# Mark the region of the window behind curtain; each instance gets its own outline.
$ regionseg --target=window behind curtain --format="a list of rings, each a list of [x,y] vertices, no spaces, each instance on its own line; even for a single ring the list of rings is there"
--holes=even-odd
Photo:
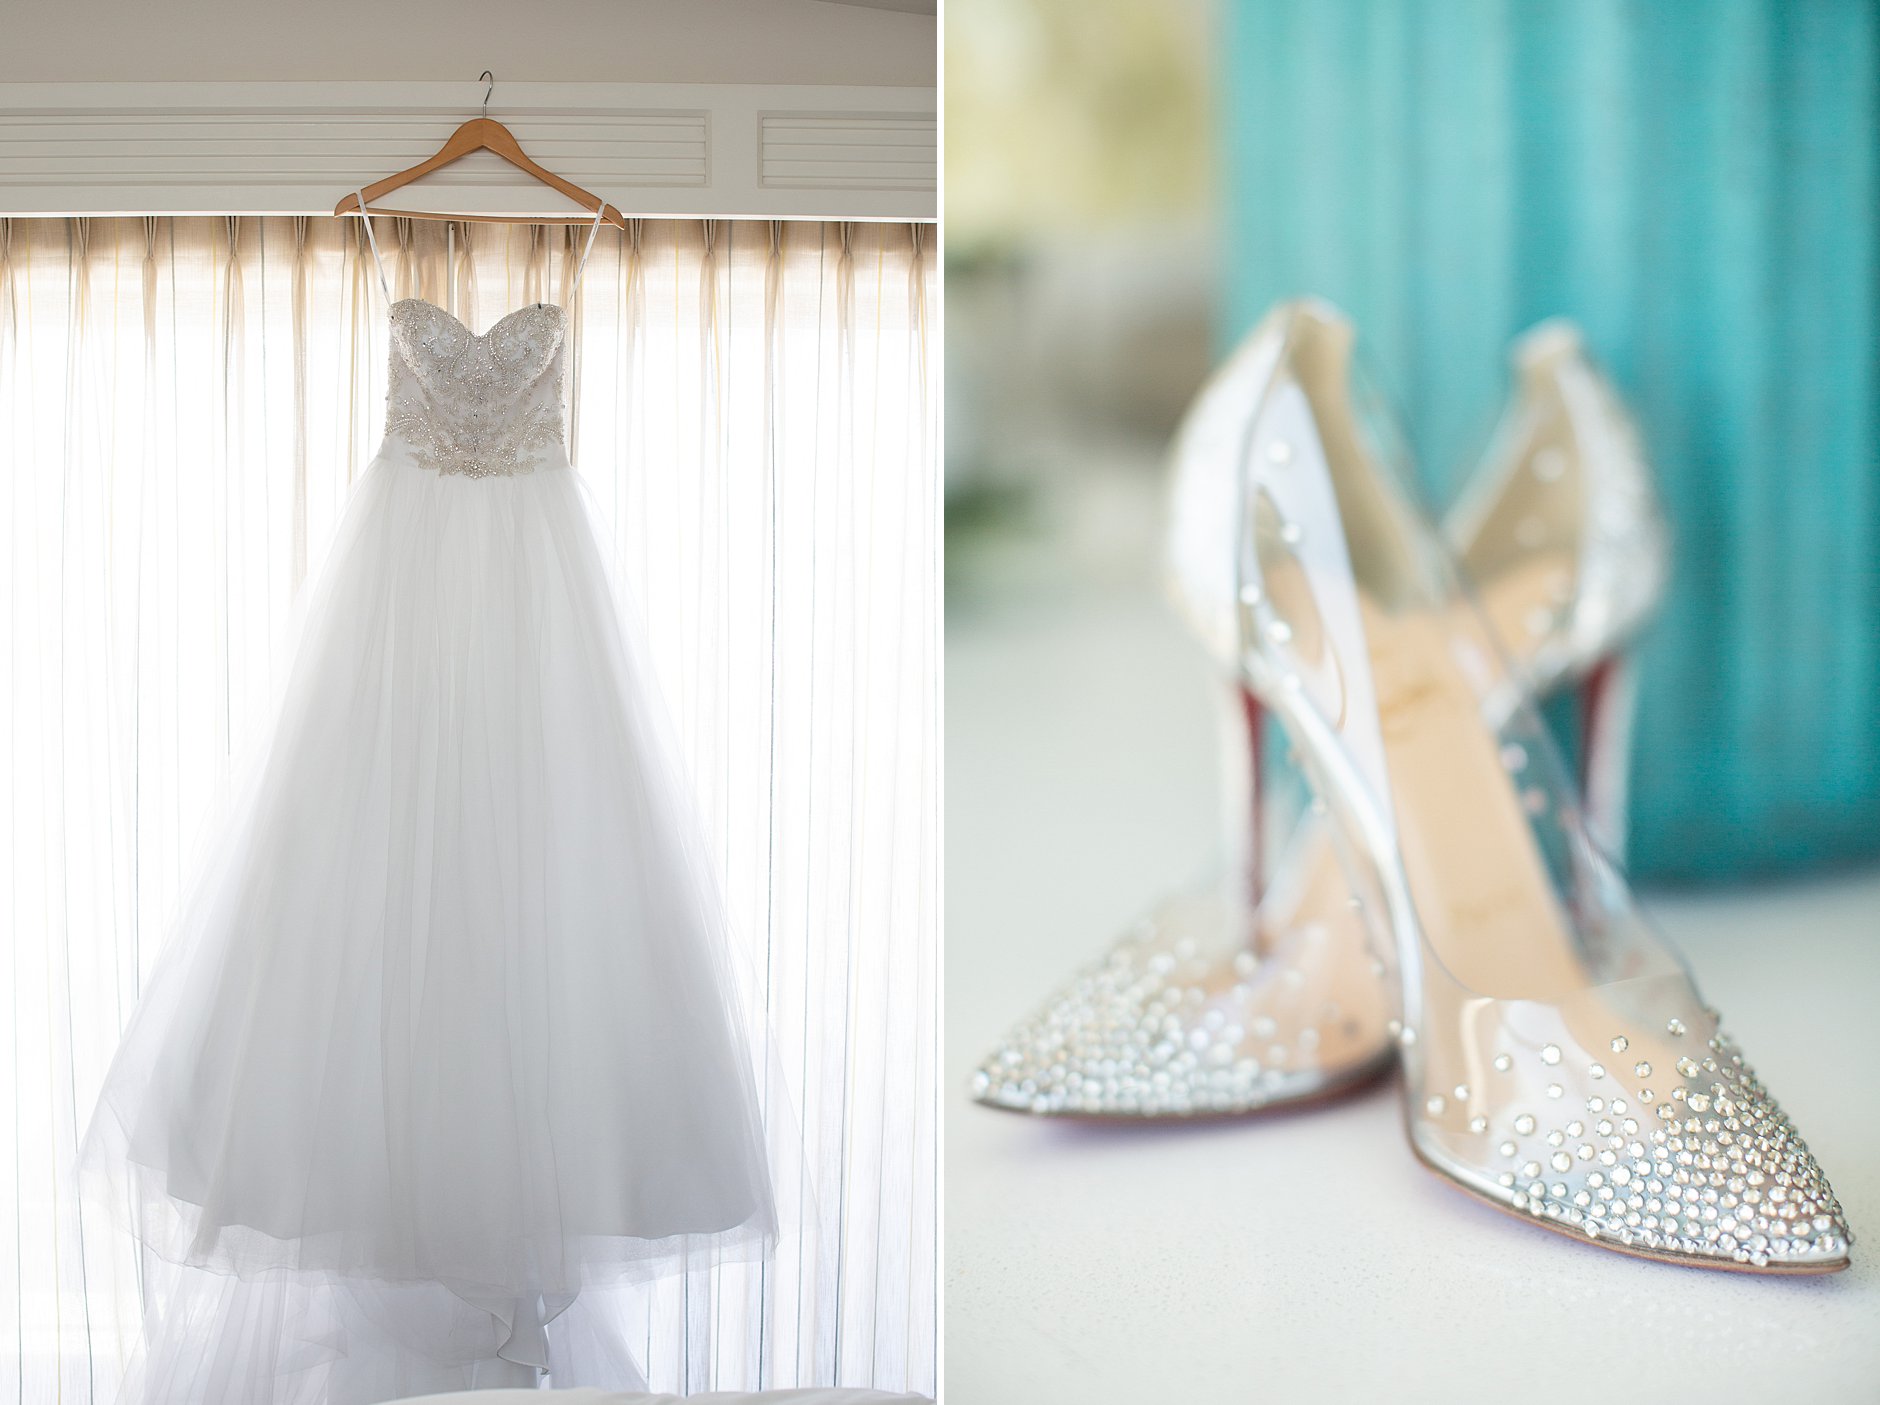
[[[647,1295],[645,1364],[656,1390],[839,1384],[935,1389],[938,535],[937,277],[930,231],[916,226],[650,222],[602,231],[581,283],[572,342],[570,447],[627,590],[637,601],[707,823],[810,1162],[802,1228],[770,1262],[664,1284]],[[387,310],[355,220],[218,218],[0,221],[0,781],[0,886],[10,929],[0,973],[0,1199],[20,1212],[0,1218],[0,1357],[20,1356],[0,1385],[24,1401],[109,1402],[139,1327],[138,1258],[101,1208],[79,1203],[71,1163],[94,1094],[241,754],[263,728],[293,643],[294,606],[382,432]],[[524,302],[563,297],[585,228],[380,222],[394,292],[445,303],[477,331]]]

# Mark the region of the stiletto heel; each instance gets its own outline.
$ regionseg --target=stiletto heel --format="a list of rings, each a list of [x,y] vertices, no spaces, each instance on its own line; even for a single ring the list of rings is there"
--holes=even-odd
[[[1250,906],[1256,908],[1265,892],[1268,862],[1264,847],[1266,830],[1264,811],[1266,796],[1263,780],[1264,762],[1264,710],[1254,692],[1243,685],[1237,689],[1245,738],[1247,783],[1241,818],[1248,827],[1242,847],[1245,870],[1244,886]]]
[[[1396,954],[1407,1131],[1416,1156],[1457,1185],[1498,1208],[1597,1245],[1682,1264],[1766,1272],[1825,1272],[1845,1268],[1851,1236],[1822,1169],[1702,999],[1684,965],[1643,920],[1620,873],[1590,836],[1555,751],[1491,632],[1467,604],[1455,563],[1402,487],[1406,456],[1386,417],[1353,393],[1350,324],[1323,303],[1280,307],[1261,326],[1274,345],[1268,380],[1249,397],[1240,514],[1229,522],[1239,590],[1256,605],[1243,662],[1246,679],[1291,739],[1332,825],[1367,922]]]
[[[1609,855],[1619,859],[1625,854],[1628,835],[1630,753],[1637,694],[1635,667],[1628,654],[1619,653],[1602,660],[1588,673],[1581,686],[1581,787],[1588,826]]]

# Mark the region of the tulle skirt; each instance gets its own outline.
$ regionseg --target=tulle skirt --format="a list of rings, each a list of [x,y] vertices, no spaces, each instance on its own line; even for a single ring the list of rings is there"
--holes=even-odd
[[[504,1363],[548,1367],[553,1335],[599,1340],[602,1316],[563,1315],[578,1296],[697,1263],[760,1254],[776,1230],[764,1135],[718,893],[635,635],[621,621],[577,478],[564,461],[521,476],[474,479],[419,469],[392,443],[361,479],[308,612],[276,726],[147,987],[107,1079],[82,1155],[147,1247],[175,1265],[141,1387],[146,1400],[364,1400],[499,1381]]]

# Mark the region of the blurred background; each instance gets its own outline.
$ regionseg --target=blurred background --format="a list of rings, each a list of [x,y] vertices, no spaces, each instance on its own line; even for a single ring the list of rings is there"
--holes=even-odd
[[[1157,455],[1206,368],[1278,297],[1310,291],[1352,313],[1408,426],[1434,507],[1446,503],[1487,436],[1505,390],[1508,339],[1548,315],[1573,316],[1639,415],[1679,542],[1674,591],[1643,649],[1630,866],[1643,879],[1709,880],[1788,872],[1880,853],[1880,8],[1868,0],[1538,3],[1244,0],[950,0],[947,27],[948,559],[956,624],[1029,577],[1153,578]]]
[[[1405,1148],[1394,1086],[1301,1115],[1174,1128],[1064,1126],[972,1106],[965,1085],[993,1041],[1154,904],[1220,862],[1227,689],[1161,596],[1162,454],[1187,402],[1215,363],[1277,298],[1315,292],[1350,311],[1410,434],[1432,510],[1444,508],[1488,439],[1507,388],[1508,340],[1543,317],[1572,316],[1636,413],[1677,534],[1672,594],[1642,642],[1629,863],[1649,906],[1827,1167],[1858,1236],[1880,1228],[1880,1089],[1842,1055],[1880,986],[1880,0],[947,0],[946,15],[947,958],[946,1025],[947,1375],[962,1401],[1248,1399],[1469,1400],[1518,1380],[1524,1402],[1583,1399],[1587,1341],[1617,1348],[1632,1392],[1669,1398],[1873,1400],[1880,1377],[1880,1256],[1860,1254],[1844,1280],[1784,1294],[1626,1263],[1521,1229],[1420,1176]],[[1566,748],[1576,745],[1570,701],[1549,713]]]

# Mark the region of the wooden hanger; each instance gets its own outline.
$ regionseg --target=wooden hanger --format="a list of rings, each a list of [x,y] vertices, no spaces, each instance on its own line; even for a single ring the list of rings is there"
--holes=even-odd
[[[483,222],[512,222],[510,215],[454,214],[368,208],[379,198],[478,151],[489,151],[584,207],[590,214],[533,218],[528,222],[551,224],[585,223],[597,211],[605,221],[626,230],[626,216],[597,196],[538,165],[525,154],[516,138],[503,124],[487,117],[488,100],[494,86],[493,74],[486,70],[480,77],[489,80],[481,116],[463,123],[436,153],[416,165],[365,186],[362,192],[349,193],[335,205],[334,215],[371,213],[419,219]],[[363,194],[368,209],[361,209],[359,194]]]

